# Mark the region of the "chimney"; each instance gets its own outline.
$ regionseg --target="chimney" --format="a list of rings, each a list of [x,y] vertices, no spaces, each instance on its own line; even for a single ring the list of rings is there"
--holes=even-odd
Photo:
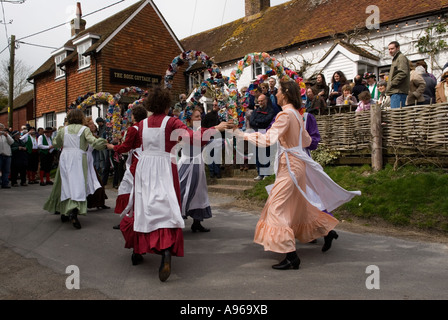
[[[76,11],[76,16],[71,22],[71,35],[72,37],[75,36],[85,29],[86,23],[86,21],[82,19],[81,3],[79,2],[77,2]]]
[[[257,18],[261,16],[262,12],[270,7],[270,0],[245,0],[245,21],[250,21]]]

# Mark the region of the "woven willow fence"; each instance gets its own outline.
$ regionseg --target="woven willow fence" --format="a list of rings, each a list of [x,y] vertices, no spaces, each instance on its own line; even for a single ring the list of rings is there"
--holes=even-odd
[[[399,161],[404,162],[428,162],[448,166],[448,116],[448,103],[418,106],[409,106],[398,109],[381,110],[380,124],[382,141],[382,156],[385,162],[395,163]],[[333,151],[339,151],[341,155],[336,163],[343,164],[354,164],[369,163],[372,150],[372,117],[371,112],[367,111],[357,114],[355,112],[356,107],[336,106],[329,110],[329,114],[315,116],[321,136],[321,146]]]

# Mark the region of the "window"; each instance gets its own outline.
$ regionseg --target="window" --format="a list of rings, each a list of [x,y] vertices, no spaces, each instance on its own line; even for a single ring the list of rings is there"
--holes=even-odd
[[[197,87],[199,87],[202,82],[204,78],[204,72],[200,72],[196,73],[190,73],[189,76],[189,90],[190,92]]]
[[[84,110],[84,115],[87,117],[91,117],[92,115],[92,107],[90,106],[91,107],[86,107]]]
[[[256,79],[258,75],[264,74],[265,71],[264,64],[260,63],[255,63],[253,64],[252,73],[252,79]]]
[[[89,41],[87,41],[77,46],[78,56],[78,69],[81,69],[86,68],[90,66],[90,56],[84,56],[83,53],[91,46],[91,42]]]
[[[56,64],[55,71],[55,77],[56,79],[64,76],[65,74],[65,72],[58,67],[59,62],[60,63],[66,58],[67,54],[66,52],[63,53],[56,56],[55,57],[55,66]]]
[[[45,127],[56,127],[56,116],[55,112],[51,112],[44,115]]]

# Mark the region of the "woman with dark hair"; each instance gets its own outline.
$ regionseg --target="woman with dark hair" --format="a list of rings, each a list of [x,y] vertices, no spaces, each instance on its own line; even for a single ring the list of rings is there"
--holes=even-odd
[[[333,74],[332,78],[332,82],[329,95],[330,105],[332,106],[336,105],[336,100],[341,94],[342,96],[342,87],[347,84],[348,84],[346,77],[342,71],[337,71]]]
[[[89,144],[95,149],[100,150],[104,149],[107,143],[105,139],[94,137],[90,129],[83,125],[85,122],[85,117],[83,111],[79,109],[73,109],[68,113],[67,118],[68,125],[59,129],[57,134],[53,141],[53,147],[62,149],[53,187],[49,197],[44,205],[44,209],[50,212],[60,213],[62,222],[70,220],[75,228],[80,229],[81,225],[78,219],[78,214],[87,215],[87,197],[88,193],[87,186],[88,168],[86,151]]]
[[[153,253],[161,255],[161,264],[159,270],[159,279],[163,282],[167,280],[171,272],[171,256],[184,256],[182,229],[185,225],[181,213],[180,185],[176,162],[172,160],[172,154],[180,136],[187,139],[193,140],[193,131],[177,118],[168,116],[171,104],[170,90],[155,87],[149,93],[143,104],[145,108],[154,114],[139,123],[138,134],[133,143],[134,148],[142,148],[138,162],[134,169],[134,188],[131,194],[128,207],[122,213],[128,215],[123,218],[119,226],[125,239],[125,248],[133,248],[132,263],[137,265],[142,259],[142,254]],[[215,129],[222,131],[228,127],[227,123],[220,123]],[[199,132],[194,134],[194,138],[200,138],[206,129],[202,127]],[[201,145],[207,143],[200,141]]]
[[[141,150],[140,146],[135,148],[135,142],[138,138],[139,122],[147,118],[147,110],[142,106],[137,105],[132,108],[131,117],[132,126],[127,129],[122,143],[117,145],[108,144],[107,147],[112,150],[118,153],[128,153],[128,157],[126,163],[126,170],[118,189],[118,194],[114,212],[118,214],[122,213],[128,204],[134,181],[134,177],[135,167],[138,161]],[[116,230],[120,227],[115,226]]]
[[[306,243],[323,236],[325,241],[322,250],[324,252],[331,248],[332,240],[339,236],[333,229],[338,223],[336,219],[322,210],[331,211],[360,193],[346,191],[336,184],[326,175],[321,166],[311,159],[304,149],[311,144],[311,137],[305,129],[303,120],[298,111],[301,106],[300,87],[293,81],[281,82],[278,88],[277,99],[283,111],[278,114],[276,120],[266,134],[254,133],[246,133],[236,130],[236,136],[257,145],[266,146],[279,142],[278,152],[276,162],[276,179],[273,185],[268,187],[269,197],[262,212],[255,231],[254,241],[264,246],[265,250],[286,254],[286,258],[278,264],[273,265],[274,270],[299,269],[300,260],[296,252],[295,240]]]
[[[315,90],[316,88],[317,94],[318,96],[322,97],[325,102],[327,101],[329,94],[329,88],[327,84],[326,83],[325,76],[321,73],[322,74],[318,74],[316,78],[316,82],[313,87]]]

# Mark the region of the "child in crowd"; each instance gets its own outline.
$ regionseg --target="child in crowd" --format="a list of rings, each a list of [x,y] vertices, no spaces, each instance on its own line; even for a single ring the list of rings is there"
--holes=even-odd
[[[358,106],[356,110],[356,113],[363,112],[361,111],[366,111],[370,110],[371,102],[372,104],[372,99],[369,91],[364,91],[359,94],[359,101]]]

